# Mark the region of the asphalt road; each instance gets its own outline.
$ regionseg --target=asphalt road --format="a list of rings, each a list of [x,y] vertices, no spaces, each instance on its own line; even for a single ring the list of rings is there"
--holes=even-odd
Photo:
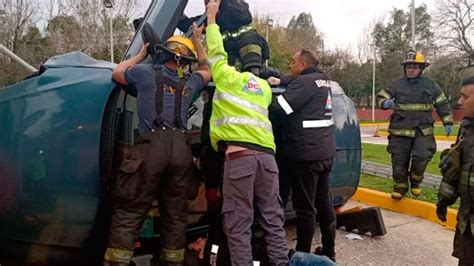
[[[340,229],[337,232],[336,243],[336,260],[339,265],[457,265],[457,259],[451,256],[454,232],[446,229],[439,225],[421,218],[414,217],[403,214],[385,210],[382,210],[382,215],[386,226],[387,234],[381,237],[372,237],[369,235],[362,235],[363,240],[349,240],[344,237],[350,233]],[[291,223],[286,226],[287,232],[287,237],[290,242],[290,248],[294,248],[296,244],[296,230],[295,225]],[[367,205],[351,201],[343,208],[345,209],[359,205],[367,208]],[[318,229],[317,234],[314,238],[313,249],[320,245],[320,235]]]

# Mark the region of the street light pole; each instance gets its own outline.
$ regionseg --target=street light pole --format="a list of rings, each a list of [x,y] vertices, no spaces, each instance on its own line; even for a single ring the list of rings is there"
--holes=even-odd
[[[416,24],[415,7],[415,0],[412,0],[411,9],[411,27],[412,25],[411,34],[411,43],[412,49],[416,49],[415,37],[416,31]]]
[[[111,62],[114,62],[114,54],[113,29],[113,13],[112,9],[114,5],[114,0],[103,0],[103,3],[106,9],[110,9],[109,13],[110,17],[110,48]]]
[[[113,22],[112,13],[112,9],[110,9],[110,38],[111,60],[112,64],[114,61],[114,50],[113,33]]]
[[[374,43],[373,46],[373,70],[372,91],[372,122],[375,122],[375,82],[376,64],[376,47]]]
[[[267,20],[266,27],[266,40],[269,45],[269,27],[272,27],[273,25],[273,19],[268,18],[270,19]],[[267,61],[266,59],[265,64],[268,68],[268,60]]]

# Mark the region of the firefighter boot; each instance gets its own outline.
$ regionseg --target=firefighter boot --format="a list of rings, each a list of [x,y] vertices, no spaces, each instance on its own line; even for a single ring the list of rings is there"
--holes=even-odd
[[[420,196],[422,192],[420,185],[423,180],[424,176],[423,176],[428,163],[428,161],[426,160],[414,159],[412,161],[410,173],[410,184],[411,188],[410,190],[412,195],[416,197]]]
[[[393,153],[392,156],[392,173],[393,179],[395,183],[391,197],[396,200],[399,200],[403,198],[406,192],[408,192],[409,186],[408,178],[409,176],[409,170],[410,154],[404,153]]]
[[[395,183],[394,188],[394,189],[391,195],[392,199],[399,200],[403,198],[408,189],[408,183]]]

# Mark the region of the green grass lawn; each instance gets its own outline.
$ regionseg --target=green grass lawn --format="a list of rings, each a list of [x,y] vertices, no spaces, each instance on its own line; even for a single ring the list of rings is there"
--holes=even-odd
[[[387,193],[391,193],[393,190],[393,181],[390,179],[372,176],[371,175],[361,174],[360,182],[359,183],[359,187],[361,187]],[[436,204],[437,198],[438,189],[436,188],[423,187],[423,193],[417,198],[413,197],[410,193],[406,193],[406,197],[428,202]],[[455,204],[450,207],[458,210],[460,205],[459,199]]]
[[[440,125],[435,125],[434,131],[434,135],[437,136],[446,136],[446,132],[444,126]],[[459,128],[459,124],[455,124],[453,127],[453,131],[451,134],[451,136],[455,136],[458,134]],[[386,132],[388,132],[388,128],[382,128],[379,130]]]
[[[391,165],[391,156],[386,150],[386,146],[384,145],[362,143],[362,160],[370,161],[373,162],[387,165]],[[432,174],[441,175],[439,168],[438,168],[440,152],[436,152],[433,158],[427,167],[427,172]]]

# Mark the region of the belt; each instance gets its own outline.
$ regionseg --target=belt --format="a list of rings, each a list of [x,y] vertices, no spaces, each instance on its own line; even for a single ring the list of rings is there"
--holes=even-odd
[[[246,149],[248,150],[243,150],[230,153],[226,154],[225,157],[225,161],[228,161],[238,159],[242,157],[253,155],[265,154],[263,152],[252,150],[250,150]]]

